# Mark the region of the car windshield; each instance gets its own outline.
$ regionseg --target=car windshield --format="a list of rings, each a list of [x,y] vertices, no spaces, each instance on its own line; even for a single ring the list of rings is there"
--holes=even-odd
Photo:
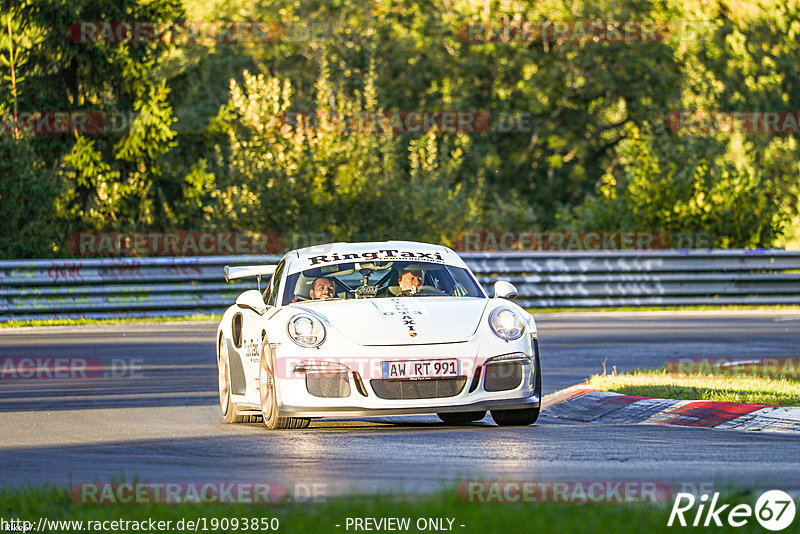
[[[372,298],[388,298],[402,296],[426,297],[439,296],[484,298],[485,294],[467,269],[450,265],[408,261],[390,261],[386,262],[349,262],[312,268],[288,276],[283,298],[283,305],[298,302],[317,300]]]

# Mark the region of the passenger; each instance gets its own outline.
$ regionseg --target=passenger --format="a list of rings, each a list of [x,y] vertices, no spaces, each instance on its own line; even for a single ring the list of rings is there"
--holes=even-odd
[[[398,283],[400,291],[400,296],[412,296],[417,293],[419,287],[422,283],[423,277],[424,276],[422,272],[418,270],[406,270],[401,273],[398,279]]]
[[[335,285],[332,279],[325,277],[315,278],[310,291],[310,298],[316,300],[324,300],[334,298],[335,294]]]

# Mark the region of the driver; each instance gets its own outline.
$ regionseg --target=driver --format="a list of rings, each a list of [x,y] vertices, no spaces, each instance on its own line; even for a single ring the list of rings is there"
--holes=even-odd
[[[418,270],[407,270],[400,273],[398,280],[398,285],[400,289],[400,296],[411,296],[417,293],[422,282],[423,278],[423,273]]]
[[[335,286],[332,279],[325,277],[319,277],[314,280],[310,293],[310,298],[316,300],[324,300],[334,298],[335,294]]]

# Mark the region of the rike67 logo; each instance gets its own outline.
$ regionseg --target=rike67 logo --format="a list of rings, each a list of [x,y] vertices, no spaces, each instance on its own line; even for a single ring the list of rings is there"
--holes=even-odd
[[[763,528],[773,531],[780,531],[788,527],[795,518],[796,509],[794,501],[790,495],[780,490],[771,490],[762,494],[756,502],[754,507],[748,504],[738,504],[734,506],[727,504],[719,504],[720,493],[715,492],[709,501],[708,493],[697,498],[691,493],[677,493],[667,525],[694,526],[715,526],[722,527],[725,521],[731,527],[743,527],[754,517]]]

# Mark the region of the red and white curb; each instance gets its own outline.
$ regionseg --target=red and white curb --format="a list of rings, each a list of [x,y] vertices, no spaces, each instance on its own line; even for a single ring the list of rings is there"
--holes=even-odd
[[[543,400],[543,415],[568,421],[601,424],[657,424],[770,432],[800,432],[800,407],[776,408],[763,405],[715,401],[700,401],[650,398],[597,390],[585,385],[579,385],[545,396]]]

